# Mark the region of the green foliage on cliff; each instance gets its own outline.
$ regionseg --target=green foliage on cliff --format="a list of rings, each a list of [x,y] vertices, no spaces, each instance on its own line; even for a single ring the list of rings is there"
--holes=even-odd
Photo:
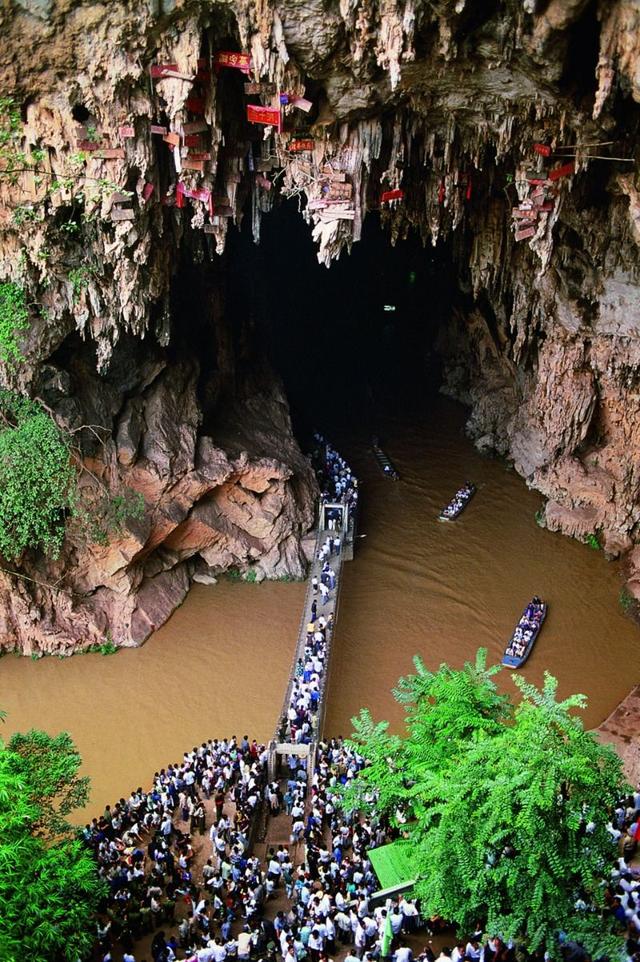
[[[66,513],[72,506],[75,492],[76,474],[71,458],[69,441],[49,414],[36,402],[7,391],[0,391],[0,553],[9,559],[16,559],[28,548],[44,551],[54,556],[59,552],[64,535]]]
[[[28,313],[24,289],[14,282],[0,283],[0,360],[10,366],[22,358],[18,337],[20,333],[28,328]]]
[[[23,735],[14,735],[8,746],[0,742],[0,935],[0,959],[9,962],[73,962],[88,955],[94,939],[94,914],[104,891],[93,857],[74,836],[74,831],[64,817],[78,806],[87,804],[89,780],[79,777],[80,756],[66,732],[53,738],[37,730]]]
[[[517,708],[497,692],[493,678],[497,669],[486,669],[482,651],[476,663],[457,671],[445,665],[433,674],[416,658],[416,674],[402,679],[394,695],[406,707],[406,737],[389,736],[387,723],[375,724],[367,711],[354,720],[354,745],[372,764],[345,792],[345,804],[350,808],[366,805],[365,795],[373,789],[379,794],[375,807],[407,820],[404,829],[410,839],[418,893],[428,910],[456,923],[464,934],[474,930],[477,919],[483,919],[485,931],[516,940],[530,950],[546,948],[556,957],[558,930],[583,941],[594,957],[620,949],[602,901],[602,879],[616,852],[606,828],[610,806],[624,791],[620,760],[610,748],[600,745],[572,712],[586,704],[582,694],[558,702],[556,680],[547,674],[541,691],[514,674],[522,699]],[[583,910],[575,909],[579,898],[589,907]]]

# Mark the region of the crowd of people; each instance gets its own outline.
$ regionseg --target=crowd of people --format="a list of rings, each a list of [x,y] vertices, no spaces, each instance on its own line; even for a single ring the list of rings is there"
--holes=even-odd
[[[151,948],[154,962],[167,962],[178,957],[179,950],[200,949],[203,938],[214,937],[214,926],[222,927],[237,914],[259,912],[264,898],[259,861],[248,856],[250,826],[262,797],[268,753],[265,747],[244,737],[239,743],[235,736],[228,740],[211,740],[184,754],[182,762],[155,773],[150,792],[138,788],[84,827],[83,838],[95,853],[100,873],[109,890],[97,932],[104,962],[112,960],[112,947],[118,942],[124,951],[125,962],[131,962],[135,943],[149,933],[155,933]],[[193,835],[209,833],[213,854],[196,879],[193,868],[194,851]],[[179,919],[178,934],[165,940],[163,926],[174,926],[178,921],[177,907],[185,905],[186,915]],[[206,801],[211,799],[213,816],[210,828],[206,824]]]
[[[265,745],[235,737],[210,740],[184,754],[182,761],[155,773],[149,793],[138,788],[84,827],[84,841],[92,848],[109,892],[97,928],[99,962],[172,962],[182,958],[195,962],[328,962],[338,956],[346,962],[413,961],[416,932],[431,936],[447,926],[442,919],[422,913],[419,902],[405,896],[375,902],[371,897],[379,886],[367,852],[399,837],[385,816],[346,812],[339,802],[340,790],[360,773],[365,760],[339,737],[317,744],[315,755],[291,751],[278,781],[267,781],[269,753]],[[320,547],[303,654],[297,659],[281,736],[297,746],[314,741],[334,613],[321,611],[324,585],[328,596],[336,587],[335,561],[342,549],[341,520],[335,515],[336,523]],[[640,793],[618,805],[609,825],[613,845],[623,846],[605,894],[611,913],[627,931],[629,962],[640,962],[640,876],[630,863],[640,840]],[[430,941],[416,957],[419,962],[514,962],[514,948],[495,937],[487,938],[481,927],[436,957]],[[325,501],[357,504],[357,481],[346,463],[318,434],[315,461]],[[289,844],[269,844],[268,835],[262,859],[252,846],[253,830],[267,816],[278,817],[283,811],[290,820]],[[541,616],[542,602],[534,597],[521,621],[522,639]],[[204,859],[195,854],[210,843],[210,855]]]
[[[534,596],[532,600],[527,606],[515,630],[509,645],[504,653],[509,657],[521,658],[525,654],[527,647],[534,636],[538,632],[545,613],[545,605],[538,596]]]

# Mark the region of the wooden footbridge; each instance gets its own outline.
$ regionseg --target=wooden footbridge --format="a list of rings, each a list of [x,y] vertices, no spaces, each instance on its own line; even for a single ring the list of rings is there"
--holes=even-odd
[[[269,745],[268,777],[271,782],[279,778],[279,759],[293,755],[305,757],[309,781],[313,774],[317,743],[322,737],[326,707],[326,697],[332,647],[337,622],[343,563],[353,558],[356,519],[346,500],[331,503],[321,502],[319,506],[318,527],[313,556],[308,576],[307,588],[299,627],[298,636],[288,683],[273,739]],[[326,645],[317,710],[312,717],[312,730],[310,743],[298,743],[291,739],[288,713],[299,659],[305,660],[305,649],[307,645],[307,626],[312,618],[312,602],[317,601],[317,615],[327,618],[333,613],[333,629],[326,632]],[[313,577],[321,582],[323,562],[319,557],[323,545],[328,538],[339,538],[340,546],[338,553],[334,550],[327,560],[335,573],[336,584],[324,604],[319,588],[316,594],[313,589]]]

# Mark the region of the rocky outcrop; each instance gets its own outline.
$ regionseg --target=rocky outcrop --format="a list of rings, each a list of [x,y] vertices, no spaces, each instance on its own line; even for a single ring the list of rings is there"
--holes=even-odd
[[[199,369],[195,361],[168,364],[159,358],[142,361],[123,344],[115,353],[136,361],[125,383],[116,376],[117,364],[112,365],[110,383],[101,385],[84,370],[81,389],[75,394],[73,380],[81,367],[82,348],[76,348],[65,398],[52,371],[47,369],[46,397],[59,412],[74,406],[97,419],[91,423],[112,426],[91,457],[86,457],[81,482],[90,504],[99,479],[112,491],[134,490],[144,497],[144,517],[127,521],[122,531],[100,545],[82,528],[71,526],[59,560],[30,559],[21,578],[0,571],[0,648],[33,653],[64,653],[110,640],[117,645],[139,645],[166,620],[185,597],[192,579],[207,580],[232,567],[239,572],[254,571],[256,578],[303,575],[307,567],[300,540],[313,521],[316,490],[314,474],[293,440],[286,401],[275,379],[268,390],[257,391],[240,403],[254,408],[252,417],[238,416],[237,408],[219,412],[216,441],[204,432],[197,392]],[[137,390],[133,400],[121,400],[126,387]]]
[[[310,481],[295,449],[279,460],[276,438],[292,444],[285,414],[254,436],[265,406],[278,405],[272,379],[238,386],[238,372],[260,367],[258,345],[250,358],[237,356],[256,335],[248,320],[234,333],[220,305],[220,262],[230,224],[250,212],[254,237],[259,240],[261,220],[281,197],[296,197],[325,265],[360,239],[366,214],[378,210],[392,242],[414,229],[453,263],[456,279],[437,342],[445,367],[444,389],[472,405],[468,430],[481,448],[503,454],[546,499],[544,523],[578,537],[597,536],[611,557],[632,548],[638,533],[639,238],[638,127],[638,12],[635,0],[511,0],[498,6],[461,0],[381,0],[316,2],[155,0],[142,7],[20,0],[0,13],[5,40],[0,56],[2,86],[21,108],[22,123],[8,144],[24,158],[11,176],[1,176],[0,277],[20,277],[37,309],[25,343],[26,364],[3,372],[4,380],[33,395],[54,384],[45,401],[72,424],[103,424],[103,450],[84,442],[85,465],[115,490],[125,483],[146,495],[148,531],[132,534],[121,565],[107,550],[100,575],[77,546],[69,545],[61,571],[97,609],[121,587],[127,643],[153,623],[169,570],[176,576],[172,605],[184,584],[181,571],[207,578],[226,565],[259,563],[266,570],[297,570],[299,533],[309,519]],[[145,337],[154,349],[129,365],[135,384],[116,392],[106,421],[92,421],[97,370],[107,381],[133,338]],[[195,343],[198,332],[186,319],[214,312],[215,354],[193,368],[198,349],[172,352],[185,324]],[[181,275],[194,269],[213,278],[187,311],[174,292]],[[96,351],[69,391],[65,387],[79,333]],[[247,444],[240,451],[219,425],[245,405],[238,427]],[[33,609],[32,623],[46,621],[46,599]],[[131,606],[137,598],[145,611],[134,619]],[[42,561],[29,563],[29,574],[38,575]],[[28,604],[14,622],[26,624]]]
[[[634,787],[640,785],[640,688],[636,687],[629,694],[603,723],[596,730],[600,740],[613,746],[623,761],[624,773],[629,783]]]

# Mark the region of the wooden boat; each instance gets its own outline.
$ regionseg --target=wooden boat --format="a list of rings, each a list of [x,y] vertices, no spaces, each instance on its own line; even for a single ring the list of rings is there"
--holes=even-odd
[[[465,487],[460,489],[445,508],[443,508],[437,519],[441,521],[451,521],[456,519],[466,507],[474,493],[477,489],[474,483],[468,482]],[[463,497],[462,492],[466,492]]]
[[[547,604],[543,602],[535,603],[533,600],[530,604],[541,615],[531,619],[527,618],[527,606],[510,640],[502,660],[502,665],[514,669],[520,668],[526,661],[530,654],[547,614]],[[529,639],[515,639],[519,629],[524,634],[525,630],[531,632]]]
[[[373,453],[381,469],[385,475],[393,480],[399,480],[400,476],[391,460],[379,445],[377,437],[372,437],[372,447]]]

